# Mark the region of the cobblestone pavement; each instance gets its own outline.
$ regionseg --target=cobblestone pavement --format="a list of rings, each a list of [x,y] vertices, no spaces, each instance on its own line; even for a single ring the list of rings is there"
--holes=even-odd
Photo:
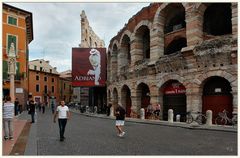
[[[31,131],[35,131],[35,134],[30,134],[26,151],[29,151],[25,155],[31,155],[31,151],[36,151],[36,153],[32,152],[33,155],[237,155],[237,133],[234,132],[188,129],[176,127],[171,127],[158,125],[127,122],[125,128],[126,134],[124,138],[117,137],[114,124],[114,120],[85,116],[80,114],[72,113],[72,118],[67,123],[65,135],[66,139],[63,143],[59,141],[58,123],[53,124],[53,117],[49,109],[47,109],[45,114],[37,113],[37,123],[33,125]]]

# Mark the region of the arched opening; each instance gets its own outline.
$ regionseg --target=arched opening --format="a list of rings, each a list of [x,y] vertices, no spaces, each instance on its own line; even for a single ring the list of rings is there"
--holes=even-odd
[[[114,88],[113,93],[113,104],[114,110],[117,106],[118,102],[118,93],[116,88]]]
[[[150,91],[148,85],[144,83],[140,83],[137,88],[137,101],[138,105],[142,105],[141,106],[140,108],[144,108],[146,112],[147,107],[150,103],[150,99],[151,99],[150,95]]]
[[[124,62],[123,66],[124,66],[131,63],[131,59],[130,48],[130,39],[128,35],[124,35],[122,40],[121,47],[123,55],[123,62],[124,60],[123,64]]]
[[[221,112],[225,109],[227,112],[228,110],[228,117],[230,118],[232,117],[233,107],[233,98],[231,93],[232,89],[230,83],[225,79],[221,77],[215,76],[214,76],[207,79],[206,79],[205,83],[203,87],[203,95],[202,100],[203,98],[203,104],[202,109],[203,113],[206,113],[207,110],[212,110],[213,116],[213,123],[219,112]]]
[[[181,116],[180,119],[181,122],[185,122],[186,118],[186,89],[181,83],[176,80],[170,80],[164,84],[162,88],[163,94],[163,120],[168,120],[168,110],[171,109],[173,110],[174,114],[174,120],[176,120],[176,115],[180,115]]]
[[[95,41],[95,48],[97,48],[97,43]]]
[[[181,51],[182,48],[187,46],[187,42],[186,38],[179,38],[177,39],[172,41],[167,47],[164,54],[167,55],[180,51]]]
[[[149,59],[150,57],[150,31],[148,27],[144,25],[142,26],[141,27],[137,29],[136,34],[136,38],[138,45],[138,49],[141,50],[142,57],[140,58],[145,59]]]
[[[111,74],[110,75],[111,70],[111,54],[108,50],[107,61],[107,74],[108,72],[107,76],[108,80],[111,80],[111,76],[110,78]]]
[[[117,58],[118,54],[118,49],[116,44],[114,44],[113,48],[111,61],[112,63],[112,79],[116,79],[117,75],[118,67],[118,62]]]
[[[185,16],[185,9],[182,4],[178,3],[174,3],[169,5],[164,9],[165,14],[165,18],[164,31],[165,34],[171,32],[181,29],[186,27]]]
[[[126,111],[126,116],[129,117],[130,117],[131,111],[131,104],[132,106],[131,98],[131,94],[130,90],[128,86],[124,85],[122,88],[121,93],[121,102],[124,107],[125,107]]]
[[[203,30],[206,34],[215,35],[220,35],[231,34],[232,32],[232,26],[231,17],[232,19],[231,3],[211,3],[207,8],[204,13],[204,17]]]

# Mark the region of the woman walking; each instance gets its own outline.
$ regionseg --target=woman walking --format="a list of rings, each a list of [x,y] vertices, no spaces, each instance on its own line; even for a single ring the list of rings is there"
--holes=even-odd
[[[11,103],[11,98],[12,97],[8,96],[6,97],[6,101],[3,106],[3,119],[4,135],[5,133],[4,139],[6,140],[8,139],[13,140],[13,125],[14,109],[14,105],[15,104]]]

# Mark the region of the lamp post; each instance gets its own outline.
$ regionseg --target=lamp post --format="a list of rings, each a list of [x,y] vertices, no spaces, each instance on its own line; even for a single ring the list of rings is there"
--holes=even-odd
[[[15,49],[13,41],[10,46],[9,52],[8,55],[8,72],[10,80],[10,93],[11,101],[14,102],[15,98],[15,82],[16,66],[16,54]]]

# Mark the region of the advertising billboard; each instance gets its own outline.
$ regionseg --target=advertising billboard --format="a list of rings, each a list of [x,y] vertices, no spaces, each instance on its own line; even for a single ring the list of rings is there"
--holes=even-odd
[[[72,48],[72,76],[73,86],[84,87],[101,86],[105,86],[106,76],[106,48]]]

